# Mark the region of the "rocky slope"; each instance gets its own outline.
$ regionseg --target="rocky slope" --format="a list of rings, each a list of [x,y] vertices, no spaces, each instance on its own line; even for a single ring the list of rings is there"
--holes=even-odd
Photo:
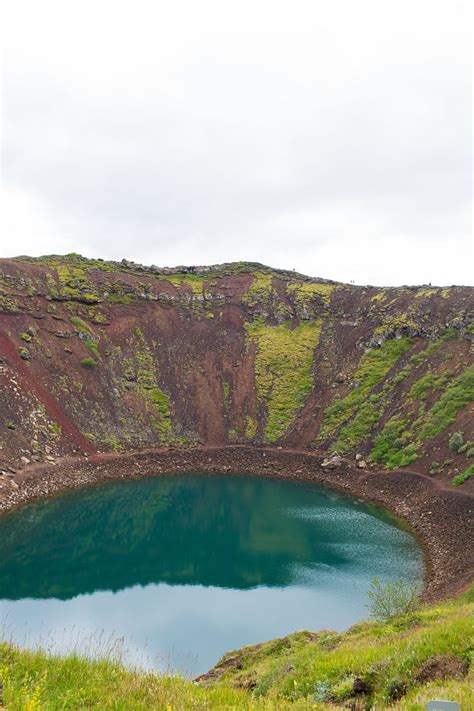
[[[218,266],[160,269],[127,262],[114,263],[68,255],[0,260],[0,470],[7,474],[29,464],[71,454],[163,446],[186,447],[199,445],[254,444],[338,454],[374,467],[407,467],[445,481],[466,482],[474,467],[473,398],[474,289],[467,287],[438,288],[429,286],[390,288],[360,287],[316,279],[255,264],[238,263]]]

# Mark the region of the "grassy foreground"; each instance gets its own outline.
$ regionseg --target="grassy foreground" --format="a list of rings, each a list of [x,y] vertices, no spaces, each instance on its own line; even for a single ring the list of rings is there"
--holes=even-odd
[[[460,702],[462,710],[472,708],[473,668],[474,588],[454,600],[427,607],[388,623],[361,622],[344,633],[327,632],[299,632],[283,638],[230,653],[223,658],[213,678],[199,685],[176,676],[165,676],[127,671],[117,662],[109,660],[93,661],[73,656],[62,658],[40,652],[21,651],[5,642],[0,644],[0,679],[6,708],[25,711],[36,709],[162,709],[169,711],[180,709],[326,709],[339,707],[422,710],[429,699],[442,698]]]

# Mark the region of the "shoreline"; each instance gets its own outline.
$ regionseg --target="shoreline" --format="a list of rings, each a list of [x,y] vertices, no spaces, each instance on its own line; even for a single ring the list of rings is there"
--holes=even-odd
[[[429,477],[409,471],[396,471],[361,469],[347,464],[329,471],[321,467],[323,456],[316,453],[268,448],[254,448],[243,445],[197,448],[188,450],[168,449],[153,449],[117,454],[99,454],[88,457],[64,458],[53,464],[38,464],[24,469],[0,489],[0,515],[34,501],[109,482],[142,478],[167,474],[194,473],[253,475],[304,481],[334,489],[382,507],[401,520],[422,544],[425,560],[425,577],[422,598],[425,602],[436,601],[460,592],[470,584],[474,577],[474,553],[471,543],[473,526],[474,496],[468,492],[445,488]]]

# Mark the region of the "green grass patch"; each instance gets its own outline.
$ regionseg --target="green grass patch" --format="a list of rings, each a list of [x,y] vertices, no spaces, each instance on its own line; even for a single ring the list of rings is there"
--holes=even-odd
[[[255,378],[257,397],[267,403],[267,420],[264,433],[268,442],[275,442],[286,432],[312,388],[313,381],[312,368],[315,349],[319,341],[322,323],[321,319],[309,322],[304,322],[292,329],[289,323],[273,326],[266,325],[262,320],[258,319],[245,325],[249,343],[255,343],[257,347],[255,363]]]
[[[422,442],[432,438],[451,425],[455,420],[458,413],[467,405],[474,400],[474,365],[469,367],[449,383],[439,399],[427,414],[420,436]]]
[[[384,342],[380,348],[372,349],[363,354],[353,379],[359,385],[345,397],[332,403],[326,410],[324,421],[317,439],[322,441],[332,438],[342,426],[350,420],[354,420],[340,434],[336,447],[344,451],[367,434],[377,421],[377,406],[379,399],[378,395],[374,400],[368,400],[370,393],[384,378],[411,346],[411,341],[407,336],[397,340],[392,338]]]
[[[413,435],[409,428],[409,424],[405,419],[395,416],[388,421],[380,434],[375,438],[373,447],[370,454],[371,460],[384,463],[388,469],[392,469],[407,466],[417,458],[417,447],[416,443],[412,441]]]
[[[135,299],[134,294],[128,293],[124,294],[116,293],[111,293],[106,297],[107,302],[114,304],[128,304],[132,303]]]
[[[70,319],[71,324],[74,326],[79,333],[93,335],[93,331],[89,325],[81,318],[78,316],[71,316]]]
[[[86,339],[83,341],[85,346],[90,350],[94,357],[98,360],[100,359],[99,344],[98,340],[92,339]]]
[[[470,464],[461,474],[455,476],[452,480],[453,485],[457,486],[461,485],[470,478],[474,476],[474,464]]]
[[[90,369],[94,368],[97,364],[95,360],[90,357],[88,357],[81,360],[81,365],[86,368]]]

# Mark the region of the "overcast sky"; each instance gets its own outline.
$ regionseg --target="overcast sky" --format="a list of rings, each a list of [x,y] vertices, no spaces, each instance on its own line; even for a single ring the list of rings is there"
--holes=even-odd
[[[90,257],[123,258],[165,266],[249,260],[332,279],[372,284],[437,283],[472,283],[471,188],[471,9],[465,0],[239,0],[93,1],[9,0],[4,15],[2,162],[3,182],[1,256],[78,252]]]

